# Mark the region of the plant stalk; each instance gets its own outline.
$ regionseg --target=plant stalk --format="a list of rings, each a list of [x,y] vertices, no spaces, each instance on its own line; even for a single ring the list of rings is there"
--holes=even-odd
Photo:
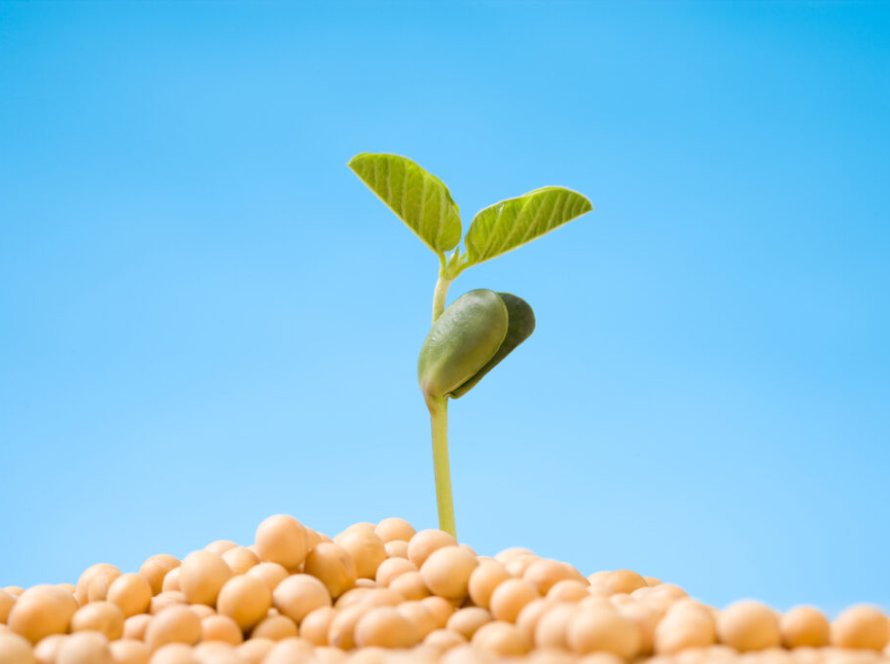
[[[439,276],[434,291],[432,311],[432,321],[435,322],[439,316],[443,313],[446,302],[447,293],[452,280],[447,278],[444,273],[444,270],[440,270]]]
[[[434,470],[439,521],[439,528],[456,537],[456,532],[450,474],[450,465],[448,449],[448,427],[447,396],[434,399],[428,399],[427,403],[431,419]],[[434,292],[432,310],[432,321],[435,322],[445,309],[447,293],[452,280],[446,276],[446,262],[444,254],[440,254],[440,270]]]
[[[439,528],[444,531],[456,537],[456,532],[451,484],[448,448],[448,433],[447,396],[429,399],[427,404],[430,412],[431,422],[434,469],[439,520]]]

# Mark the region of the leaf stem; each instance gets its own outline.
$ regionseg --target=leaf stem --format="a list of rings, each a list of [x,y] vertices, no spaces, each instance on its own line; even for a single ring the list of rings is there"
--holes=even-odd
[[[430,412],[432,435],[433,455],[439,522],[439,528],[456,537],[456,532],[450,474],[450,469],[448,449],[448,431],[447,396],[428,399],[427,404]]]
[[[445,307],[447,294],[449,287],[453,280],[446,277],[445,269],[440,269],[439,276],[434,290],[432,310],[432,319],[434,323],[443,312]]]
[[[448,447],[448,396],[428,398],[427,403],[431,420],[433,459],[439,522],[440,529],[449,533],[456,537],[456,532],[450,474],[450,465]],[[439,253],[440,269],[433,296],[432,319],[434,323],[444,311],[449,287],[455,277],[449,278],[447,272],[447,263],[444,253]]]

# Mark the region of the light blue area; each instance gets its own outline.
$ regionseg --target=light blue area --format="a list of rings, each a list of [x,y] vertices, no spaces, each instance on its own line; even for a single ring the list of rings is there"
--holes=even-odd
[[[285,511],[330,534],[354,522],[401,514],[423,528],[436,524],[427,416],[415,380],[416,355],[427,329],[437,260],[344,167],[356,151],[390,151],[409,155],[447,182],[466,217],[489,203],[546,184],[568,185],[591,196],[597,212],[528,247],[466,273],[454,285],[451,298],[476,286],[516,292],[535,306],[539,325],[533,337],[451,410],[453,470],[459,534],[482,553],[521,544],[589,571],[628,567],[678,583],[709,603],[756,597],[782,608],[804,601],[833,611],[860,600],[890,606],[890,7],[880,3],[41,3],[4,1],[0,11],[0,585],[74,580],[86,565],[105,560],[131,570],[153,552],[185,553],[219,537],[248,541],[265,515]]]

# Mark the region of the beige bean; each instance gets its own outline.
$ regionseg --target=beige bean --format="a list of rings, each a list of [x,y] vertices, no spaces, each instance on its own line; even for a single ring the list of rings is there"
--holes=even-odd
[[[393,579],[402,574],[408,572],[414,572],[418,571],[415,565],[405,558],[389,558],[381,563],[376,572],[375,579],[378,586],[387,587]]]
[[[151,584],[141,575],[132,573],[127,573],[116,578],[110,585],[107,596],[108,601],[118,606],[125,618],[147,612],[153,595]]]
[[[123,639],[143,641],[146,628],[152,617],[147,614],[139,614],[126,619],[124,622]]]
[[[0,633],[0,664],[36,664],[37,661],[32,650],[31,643],[24,637],[12,632]]]
[[[631,570],[622,569],[609,572],[602,581],[603,584],[610,594],[621,593],[630,593],[640,588],[648,587],[646,580],[639,574]]]
[[[457,544],[456,539],[450,534],[440,530],[432,529],[428,529],[417,532],[409,542],[407,551],[408,559],[419,569],[432,552],[445,546],[452,546]]]
[[[299,627],[299,635],[307,641],[315,645],[323,646],[328,644],[328,634],[330,627],[332,621],[337,612],[333,607],[327,606],[323,606],[312,611],[305,616]]]
[[[121,639],[110,643],[109,648],[111,659],[114,664],[148,664],[151,654],[147,646],[141,641],[129,639]]]
[[[181,571],[181,564],[170,571],[164,576],[161,586],[161,592],[174,591],[181,591],[181,588],[179,580]]]
[[[444,652],[456,647],[467,643],[466,639],[461,635],[448,629],[440,629],[433,630],[423,641],[424,645],[431,646],[440,652]]]
[[[263,638],[256,638],[246,641],[237,647],[237,653],[239,657],[244,664],[262,664],[275,646],[277,642]]]
[[[454,612],[448,620],[446,628],[461,635],[466,640],[470,640],[479,628],[495,619],[491,615],[487,610],[480,607],[467,607]]]
[[[400,541],[409,542],[416,532],[409,522],[403,519],[396,517],[392,517],[381,520],[374,529],[376,535],[385,543],[393,541]]]
[[[443,598],[434,596],[428,596],[419,601],[425,607],[435,620],[437,627],[442,628],[446,625],[448,620],[455,610],[454,606],[449,602]]]
[[[611,653],[624,659],[630,659],[636,656],[641,646],[641,636],[636,625],[623,617],[613,609],[583,609],[577,612],[568,625],[567,640],[573,651],[579,654],[586,654],[594,652],[602,652]]]
[[[145,641],[151,651],[155,651],[168,644],[177,644],[193,645],[200,640],[202,633],[202,623],[196,614],[184,606],[177,605],[168,607],[153,617],[146,628]]]
[[[471,575],[478,565],[478,561],[475,555],[459,546],[445,546],[436,550],[429,555],[421,567],[420,571],[426,586],[433,594],[453,600],[464,600],[468,594],[468,584]]]
[[[427,585],[421,572],[406,572],[393,579],[389,585],[389,590],[407,600],[419,600],[423,599],[431,594]]]
[[[287,638],[299,636],[299,631],[295,622],[286,616],[282,615],[271,615],[266,617],[254,627],[251,633],[251,638],[264,638],[273,641],[279,641]],[[302,622],[305,623],[306,617]]]
[[[358,620],[355,629],[355,642],[359,647],[376,646],[387,648],[410,648],[420,642],[421,636],[416,626],[407,618],[401,614],[393,607],[384,606],[372,608]]]
[[[334,537],[334,542],[345,551],[354,563],[357,578],[374,579],[378,567],[387,557],[384,542],[375,534],[374,529],[350,528]]]
[[[499,620],[485,624],[476,631],[472,640],[473,646],[479,650],[499,656],[520,656],[528,653],[531,648],[531,644],[524,634],[513,624]]]
[[[779,620],[775,612],[763,603],[752,600],[743,600],[733,603],[721,612],[717,619],[717,629],[719,640],[723,643],[741,652],[760,650],[778,647],[781,642],[781,637]]]
[[[221,557],[231,570],[234,575],[244,574],[253,567],[260,563],[259,558],[255,552],[248,548],[239,546],[230,549],[224,552]]]
[[[558,603],[550,606],[540,617],[535,627],[534,634],[534,643],[537,648],[569,650],[568,635],[568,628],[570,622],[578,610],[575,604],[567,603]]]
[[[12,630],[35,644],[45,637],[54,634],[63,634],[68,631],[71,619],[78,608],[78,603],[74,596],[65,590],[50,586],[38,586],[25,591],[16,601],[9,614],[7,624]]]
[[[470,597],[475,604],[483,608],[489,608],[491,595],[497,586],[511,577],[503,563],[497,560],[483,560],[473,571],[468,582],[468,592]]]
[[[160,647],[157,651],[153,653],[150,660],[150,664],[200,664],[197,659],[193,657],[193,650],[191,646],[181,643],[170,643]]]
[[[118,606],[108,601],[96,601],[79,608],[72,618],[70,628],[72,632],[93,631],[101,634],[108,640],[120,639],[123,634],[124,620],[124,614]]]
[[[96,592],[98,593],[102,585],[108,586],[122,572],[115,566],[108,563],[97,563],[87,568],[80,576],[77,583],[74,595],[79,605],[83,605],[90,601],[89,596],[89,589],[95,579],[103,577],[104,581],[97,585]]]
[[[275,587],[289,575],[288,570],[278,563],[272,562],[261,562],[248,570],[245,574],[262,580],[266,585],[270,591],[274,591]]]
[[[373,608],[359,603],[337,611],[329,625],[327,637],[328,645],[344,650],[350,650],[356,646],[355,631],[358,621]]]
[[[162,591],[162,586],[165,576],[172,570],[180,566],[180,561],[176,558],[168,554],[157,554],[150,557],[144,562],[140,568],[139,573],[150,585],[153,595],[156,595]]]
[[[276,643],[266,656],[263,664],[309,664],[313,656],[314,646],[301,638],[287,638]]]
[[[221,557],[226,552],[239,546],[235,541],[220,539],[222,540],[216,540],[208,544],[203,550]]]
[[[9,614],[17,598],[4,590],[0,590],[0,624],[6,624],[8,619]]]
[[[283,515],[276,515],[266,519],[261,523],[256,532],[256,552],[261,561],[277,562],[290,571],[295,571],[304,561],[308,552],[308,538],[306,529],[302,524],[291,516]]]
[[[880,651],[887,645],[890,627],[887,617],[879,608],[867,605],[856,605],[844,610],[831,625],[831,643],[838,647]]]
[[[106,637],[97,632],[86,631],[70,635],[60,646],[56,656],[55,664],[113,664],[111,654]]]
[[[243,640],[242,630],[236,621],[228,615],[209,615],[201,619],[201,640],[205,642],[212,641],[219,641],[235,645],[240,644]]]
[[[170,606],[187,604],[187,600],[184,594],[180,591],[164,591],[152,598],[149,608],[149,613],[155,615],[159,613],[164,609]]]
[[[305,561],[304,572],[318,578],[326,587],[332,598],[336,598],[354,586],[358,576],[356,564],[351,555],[339,545],[333,542],[321,542],[310,551]]]
[[[816,608],[809,606],[798,606],[791,609],[780,617],[780,628],[783,645],[787,648],[812,647],[823,647],[828,645],[830,641],[830,623],[824,614]]]
[[[576,579],[565,579],[554,583],[546,594],[546,597],[553,602],[577,602],[589,596],[589,584],[582,583]]]
[[[395,607],[400,614],[414,624],[418,631],[421,639],[425,639],[426,636],[438,627],[437,619],[432,614],[420,601],[407,601]]]
[[[217,610],[219,614],[231,617],[243,631],[248,631],[265,618],[272,605],[272,594],[264,582],[260,579],[242,574],[229,579],[221,589],[217,601]]]
[[[517,627],[530,641],[534,642],[534,635],[537,624],[542,616],[553,604],[545,598],[538,597],[527,604],[520,610],[515,622]]]
[[[210,606],[214,606],[222,586],[233,576],[231,570],[218,554],[207,551],[197,551],[188,555],[182,562],[179,574],[179,584],[184,595],[189,603],[201,603]]]
[[[44,638],[33,647],[33,655],[39,664],[54,664],[57,658],[58,652],[62,644],[68,637],[67,635],[55,634]]]
[[[508,579],[497,586],[492,594],[490,601],[490,611],[496,620],[513,623],[524,606],[539,596],[537,587],[525,579]]]
[[[325,606],[331,606],[332,602],[330,594],[322,582],[309,574],[294,574],[279,583],[273,592],[273,602],[276,609],[299,625],[303,618],[315,609]]]

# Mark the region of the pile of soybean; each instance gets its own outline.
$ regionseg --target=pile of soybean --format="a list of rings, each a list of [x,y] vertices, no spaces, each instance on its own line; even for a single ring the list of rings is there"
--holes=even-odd
[[[506,662],[613,664],[644,661],[653,664],[731,662],[800,664],[890,662],[887,615],[865,604],[849,608],[831,622],[816,608],[801,605],[781,615],[760,602],[745,600],[719,610],[690,598],[680,587],[627,570],[603,571],[586,576],[567,563],[539,557],[527,549],[511,548],[492,557],[480,556],[442,530],[416,530],[399,518],[353,525],[332,539],[280,514],[267,519],[257,528],[255,544],[245,546],[218,540],[180,560],[165,554],[151,556],[136,573],[124,573],[112,564],[97,564],[84,571],[77,583],[0,590],[0,664],[260,664],[432,662],[447,664]]]

